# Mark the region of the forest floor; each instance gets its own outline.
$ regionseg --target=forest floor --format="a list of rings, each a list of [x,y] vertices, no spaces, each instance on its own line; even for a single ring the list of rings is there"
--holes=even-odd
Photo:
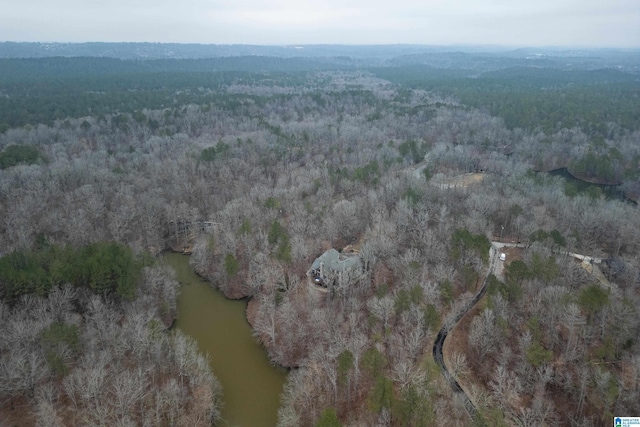
[[[0,426],[26,427],[35,425],[35,419],[33,415],[30,411],[32,407],[30,406],[26,397],[18,397],[12,399],[4,400],[1,406],[2,410],[0,413]]]

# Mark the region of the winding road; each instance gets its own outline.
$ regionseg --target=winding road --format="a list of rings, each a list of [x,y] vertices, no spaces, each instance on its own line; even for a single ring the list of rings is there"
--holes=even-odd
[[[477,410],[469,397],[461,387],[457,381],[447,368],[444,360],[443,351],[444,343],[449,333],[462,318],[486,293],[488,277],[492,274],[499,276],[496,272],[496,268],[499,264],[498,250],[504,247],[513,247],[526,248],[527,244],[513,243],[501,243],[492,241],[489,256],[489,268],[482,285],[475,297],[471,300],[452,318],[447,320],[438,333],[433,346],[433,356],[436,363],[441,367],[444,376],[450,384],[454,392],[462,401],[467,411],[472,418],[476,418]],[[580,260],[586,264],[599,264],[603,259],[569,252],[551,251],[552,252],[559,252],[563,254]]]
[[[490,266],[480,289],[473,299],[455,315],[452,321],[445,322],[445,324],[438,333],[433,346],[433,357],[437,364],[441,367],[444,376],[450,384],[453,390],[462,400],[467,411],[472,418],[475,418],[477,411],[471,400],[461,387],[452,374],[448,370],[444,361],[443,352],[444,343],[449,333],[462,317],[483,297],[486,292],[487,286],[487,280],[490,274],[495,274],[495,269],[498,262],[498,257],[497,255],[498,247],[493,241],[490,251],[489,262]]]

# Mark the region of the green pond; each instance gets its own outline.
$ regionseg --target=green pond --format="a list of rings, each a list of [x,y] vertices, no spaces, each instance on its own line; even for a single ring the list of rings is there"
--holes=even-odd
[[[620,185],[612,185],[598,184],[587,182],[575,177],[568,172],[567,168],[562,168],[549,171],[548,173],[553,176],[559,176],[565,180],[565,191],[572,195],[580,193],[591,194],[595,196],[602,194],[609,199],[615,199],[623,201],[629,201],[624,194]]]
[[[182,285],[178,303],[179,315],[175,326],[197,341],[201,352],[210,355],[210,365],[215,375],[222,383],[224,406],[222,412],[222,420],[218,425],[232,427],[270,427],[276,424],[281,392],[286,378],[286,372],[270,365],[265,349],[254,341],[252,330],[245,317],[247,302],[226,299],[221,292],[215,290],[192,270],[187,256],[175,253],[169,253],[164,256],[165,261],[176,270],[177,278]]]

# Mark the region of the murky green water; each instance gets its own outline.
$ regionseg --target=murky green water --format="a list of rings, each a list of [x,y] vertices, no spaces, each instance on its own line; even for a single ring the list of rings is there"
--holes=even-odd
[[[223,386],[225,406],[222,411],[223,420],[219,425],[233,427],[268,427],[276,424],[281,392],[286,376],[285,371],[270,366],[266,351],[252,338],[252,330],[245,317],[246,301],[235,301],[226,299],[221,293],[213,289],[191,270],[188,256],[172,253],[164,255],[165,260],[176,270],[178,279],[183,284],[178,302],[179,315],[176,326],[196,340],[202,352],[210,354],[212,370]]]
[[[568,172],[567,168],[561,168],[548,172],[550,175],[562,177],[566,181],[567,185],[572,186],[572,190],[578,193],[586,193],[590,191],[597,191],[593,194],[603,193],[608,199],[615,199],[623,201],[628,201],[622,190],[620,185],[612,185],[596,184],[581,180],[575,177]]]

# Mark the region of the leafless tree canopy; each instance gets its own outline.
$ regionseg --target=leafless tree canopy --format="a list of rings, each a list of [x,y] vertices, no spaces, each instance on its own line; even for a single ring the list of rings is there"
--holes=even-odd
[[[36,146],[47,161],[0,169],[0,252],[29,251],[43,244],[79,246],[106,240],[127,244],[137,253],[156,253],[168,247],[191,252],[191,266],[231,298],[250,297],[248,318],[274,364],[291,367],[278,418],[281,426],[310,426],[334,416],[347,425],[469,425],[470,418],[433,361],[432,348],[437,331],[469,301],[489,270],[483,243],[500,240],[525,245],[510,252],[502,277],[495,277],[479,308],[459,331],[458,345],[447,362],[488,425],[601,425],[613,415],[637,412],[640,399],[639,314],[640,216],[636,205],[599,194],[573,191],[562,178],[531,169],[551,169],[592,150],[616,150],[624,159],[640,159],[640,132],[615,127],[596,145],[580,126],[552,131],[506,127],[502,119],[425,91],[404,89],[363,72],[321,72],[305,74],[301,83],[274,78],[273,85],[240,83],[215,89],[227,104],[183,105],[139,112],[145,120],[126,114],[89,117],[8,130],[0,135],[0,149],[13,144]],[[220,387],[191,339],[164,329],[175,316],[178,285],[170,269],[157,265],[146,269],[133,302],[119,303],[71,286],[56,287],[45,297],[26,296],[14,303],[0,303],[0,407],[9,422],[18,407],[27,407],[34,425],[203,425],[219,419]],[[344,249],[348,244],[357,249],[365,272],[354,280],[323,293],[305,276],[313,261],[329,248]],[[582,265],[566,252],[603,259],[603,263]]]

